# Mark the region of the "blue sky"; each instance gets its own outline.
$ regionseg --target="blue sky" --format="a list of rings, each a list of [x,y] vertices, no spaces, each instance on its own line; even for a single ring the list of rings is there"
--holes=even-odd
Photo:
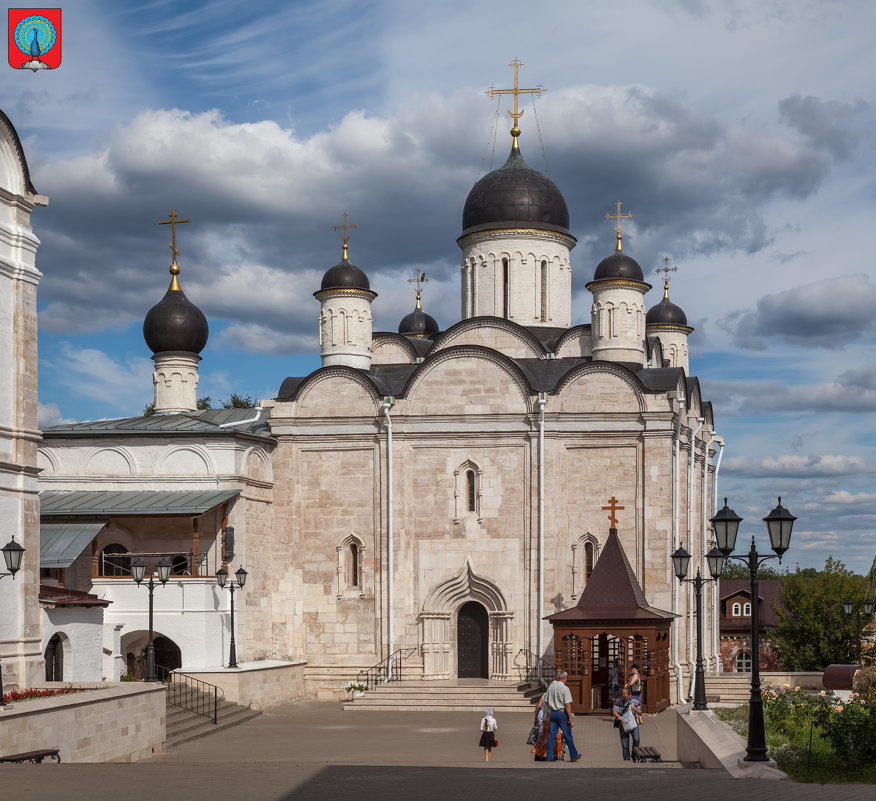
[[[152,399],[151,364],[141,331],[143,317],[168,286],[168,228],[155,225],[173,207],[193,221],[178,230],[182,288],[207,313],[212,333],[201,364],[201,395],[274,397],[283,379],[318,367],[315,287],[341,252],[333,227],[347,210],[358,225],[349,252],[380,294],[374,305],[376,330],[394,329],[414,300],[407,279],[418,266],[430,274],[423,305],[445,328],[459,319],[458,237],[464,197],[477,177],[504,160],[509,141],[503,105],[495,147],[490,140],[498,107],[483,92],[511,81],[510,59],[520,58],[522,83],[549,89],[523,116],[521,148],[531,166],[547,170],[566,196],[578,245],[573,252],[573,323],[590,321],[585,284],[615,241],[602,216],[619,197],[634,215],[624,242],[654,285],[648,305],[661,298],[655,269],[666,255],[677,265],[670,292],[694,326],[691,367],[715,407],[718,432],[727,439],[719,490],[745,519],[743,531],[765,535],[761,521],[779,494],[799,519],[788,561],[820,566],[828,553],[863,571],[876,556],[876,461],[874,450],[876,278],[873,256],[874,180],[874,97],[876,5],[862,1],[667,0],[618,4],[494,2],[158,2],[63,4],[63,67],[52,73],[8,72],[0,87],[0,104],[23,138],[34,182],[51,204],[33,213],[34,228],[40,238],[40,395],[42,424],[136,414]]]

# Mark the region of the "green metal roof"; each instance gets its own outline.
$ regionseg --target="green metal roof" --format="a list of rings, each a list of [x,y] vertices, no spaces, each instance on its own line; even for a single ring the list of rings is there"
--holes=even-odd
[[[89,544],[104,526],[106,521],[95,521],[97,522],[40,523],[40,568],[68,568]]]
[[[211,435],[231,435],[242,434],[259,437],[270,438],[268,423],[271,409],[244,408],[240,409],[213,409],[190,413],[164,414],[64,424],[43,428],[43,434],[47,437],[80,435],[91,436],[102,433],[112,434]]]
[[[111,515],[196,515],[201,514],[239,495],[242,490],[141,491],[45,491],[40,494],[40,518],[61,516],[84,517],[105,517]]]

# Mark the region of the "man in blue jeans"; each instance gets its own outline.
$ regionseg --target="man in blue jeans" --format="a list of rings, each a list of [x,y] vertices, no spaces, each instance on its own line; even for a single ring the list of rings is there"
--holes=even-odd
[[[546,761],[554,762],[554,750],[556,741],[557,729],[561,730],[569,748],[570,762],[577,762],[581,757],[575,746],[571,730],[573,725],[571,709],[572,699],[571,692],[566,685],[567,671],[560,670],[544,695],[544,701],[550,711],[550,719],[549,734],[546,757]]]
[[[629,688],[625,686],[622,690],[621,696],[617,698],[612,709],[612,713],[616,719],[615,723],[619,731],[622,748],[623,759],[627,762],[631,758],[629,741],[632,736],[632,747],[638,747],[640,743],[640,737],[637,719],[641,714],[640,710],[631,700]],[[632,711],[630,716],[635,724],[629,731],[624,730],[621,719],[628,711]]]

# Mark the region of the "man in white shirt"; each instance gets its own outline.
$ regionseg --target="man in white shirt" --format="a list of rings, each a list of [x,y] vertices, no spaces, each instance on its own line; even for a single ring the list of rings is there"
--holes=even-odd
[[[560,669],[544,696],[545,703],[550,711],[550,721],[549,736],[546,757],[546,761],[550,762],[554,761],[554,751],[557,729],[561,730],[569,748],[570,762],[577,762],[581,757],[575,746],[571,730],[573,725],[571,709],[572,699],[571,693],[566,684],[568,673]]]

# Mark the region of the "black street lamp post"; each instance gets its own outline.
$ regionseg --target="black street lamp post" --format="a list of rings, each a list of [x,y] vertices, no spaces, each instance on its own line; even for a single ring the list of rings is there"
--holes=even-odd
[[[245,584],[247,576],[247,572],[241,565],[235,573],[236,579],[236,586],[234,582],[227,584],[228,575],[228,571],[222,568],[215,574],[220,588],[226,588],[226,583],[231,595],[230,639],[229,668],[237,668],[234,616],[234,594],[237,589],[242,589]]]
[[[8,573],[0,573],[0,579],[10,576],[15,580],[15,575],[21,567],[22,559],[25,549],[14,541],[14,535],[10,542],[1,549]],[[0,707],[6,706],[4,695],[2,680],[2,665],[0,665]]]
[[[855,611],[856,629],[856,638],[857,660],[858,664],[862,664],[862,645],[861,641],[862,619],[871,619],[873,612],[874,604],[873,600],[867,599],[862,602],[862,611]],[[852,599],[846,599],[842,604],[845,615],[851,617],[854,609],[854,603]]]
[[[695,578],[691,579],[684,578],[687,574],[691,556],[682,546],[673,553],[671,557],[676,575],[681,582],[693,584],[695,590],[696,606],[696,651],[697,649],[693,709],[699,711],[708,709],[706,700],[702,646],[702,588],[706,583],[717,582],[723,571],[724,555],[719,549],[713,548],[706,556],[711,578],[703,578],[698,567]]]
[[[739,526],[742,519],[728,508],[726,497],[724,506],[712,519],[718,549],[729,559],[737,559],[749,568],[752,611],[751,616],[752,673],[749,707],[749,722],[745,761],[752,762],[768,761],[759,668],[759,634],[758,571],[760,565],[769,559],[778,558],[780,563],[784,553],[788,551],[793,523],[797,518],[781,505],[781,496],[777,506],[763,520],[767,525],[771,547],[776,555],[762,555],[757,552],[753,535],[749,552],[745,555],[733,555]]]
[[[153,637],[153,591],[157,585],[151,572],[147,586],[149,594],[148,628],[149,632],[146,653],[146,671],[145,680],[151,682],[159,681],[156,674],[154,642]],[[159,580],[162,586],[166,585],[169,577],[172,565],[166,559],[162,559],[156,566]],[[141,559],[137,559],[132,565],[132,571],[135,582],[139,587],[145,576],[145,565]]]

